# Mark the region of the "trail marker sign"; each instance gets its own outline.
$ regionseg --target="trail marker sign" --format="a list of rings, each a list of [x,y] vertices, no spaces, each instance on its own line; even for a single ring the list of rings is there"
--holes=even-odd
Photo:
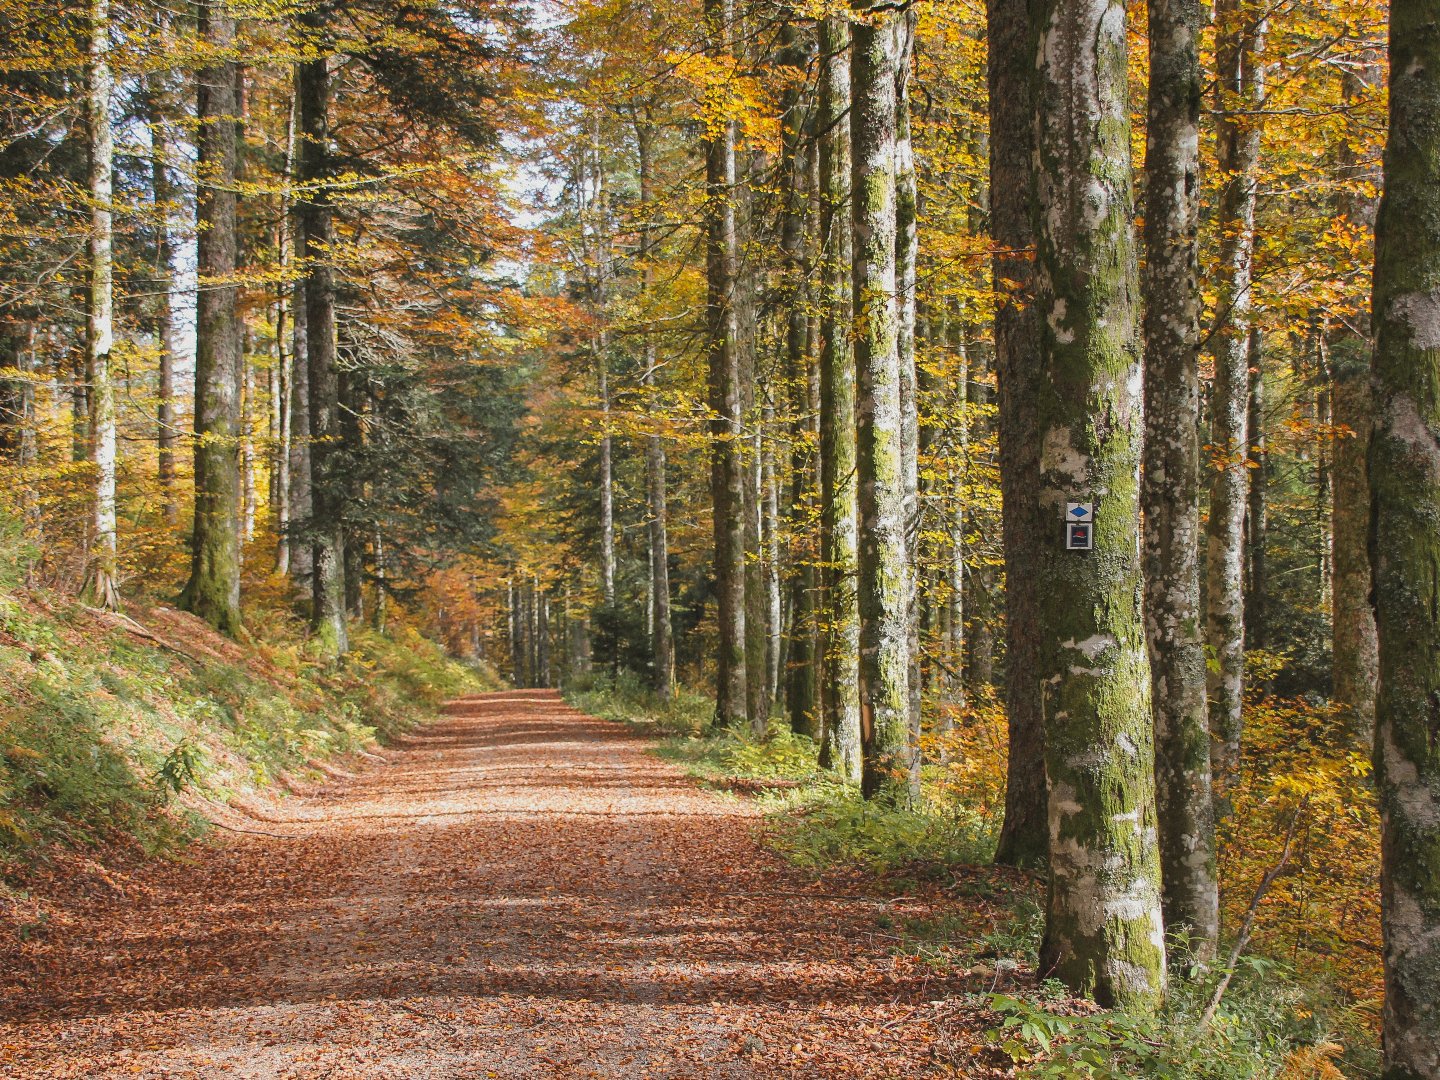
[[[1066,540],[1066,549],[1077,551],[1093,550],[1094,504],[1089,502],[1067,502],[1065,518]]]

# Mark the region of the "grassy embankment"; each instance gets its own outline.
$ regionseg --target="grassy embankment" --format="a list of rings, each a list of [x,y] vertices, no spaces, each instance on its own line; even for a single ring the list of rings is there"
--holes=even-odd
[[[214,633],[198,619],[165,606],[134,603],[124,615],[101,613],[71,600],[0,584],[0,890],[0,898],[21,899],[26,880],[78,860],[93,865],[171,852],[206,831],[212,817],[234,823],[247,808],[333,773],[336,766],[433,713],[443,698],[488,687],[485,675],[446,657],[438,646],[408,629],[390,637],[358,630],[352,653],[339,663],[322,662],[293,616],[271,610],[252,613],[249,642],[236,643]]]

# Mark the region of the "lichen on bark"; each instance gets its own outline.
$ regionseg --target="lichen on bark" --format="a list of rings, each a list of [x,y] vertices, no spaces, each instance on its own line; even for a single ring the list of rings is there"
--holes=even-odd
[[[1382,1021],[1386,1080],[1431,1080],[1440,1075],[1440,661],[1440,451],[1440,122],[1440,20],[1426,0],[1395,0],[1390,15],[1390,123],[1384,162],[1384,193],[1377,222],[1373,309],[1376,342],[1372,371],[1373,426],[1368,461],[1371,507],[1370,553],[1380,656],[1373,759],[1382,818],[1381,900],[1386,995]]]
[[[1165,985],[1165,944],[1161,913],[1149,669],[1143,620],[1138,525],[1143,413],[1138,317],[1138,270],[1134,236],[1124,6],[1110,0],[1046,0],[1038,6],[1039,58],[1036,109],[1037,305],[1043,319],[1037,405],[1041,451],[1038,511],[1054,525],[1053,540],[1038,562],[1043,631],[1039,664],[1044,694],[1050,873],[1042,969],[1103,1004],[1149,1009],[1159,1004]],[[1065,551],[1062,521],[1069,500],[1094,502],[1093,551]]]

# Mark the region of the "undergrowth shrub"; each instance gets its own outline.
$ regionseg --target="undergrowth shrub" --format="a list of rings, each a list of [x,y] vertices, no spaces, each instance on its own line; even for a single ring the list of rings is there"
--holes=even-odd
[[[622,669],[614,674],[597,670],[574,679],[563,689],[564,698],[577,709],[602,718],[636,725],[663,735],[700,735],[709,728],[714,714],[713,700],[707,695],[697,694],[682,687],[671,697],[660,696],[633,671]]]

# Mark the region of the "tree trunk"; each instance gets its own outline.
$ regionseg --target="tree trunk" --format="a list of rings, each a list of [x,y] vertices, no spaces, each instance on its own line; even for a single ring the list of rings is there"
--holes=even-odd
[[[86,353],[91,463],[94,467],[86,592],[96,607],[118,609],[116,491],[116,424],[114,394],[110,370],[113,341],[113,133],[110,113],[114,86],[110,60],[110,0],[91,0],[88,81],[88,172],[91,218],[88,277]]]
[[[1146,622],[1152,681],[1158,814],[1165,925],[1170,934],[1184,933],[1189,957],[1204,964],[1216,953],[1219,923],[1204,643],[1201,632],[1199,560],[1199,322],[1201,303],[1198,260],[1200,72],[1198,42],[1201,14],[1199,0],[1149,0],[1149,80],[1143,282],[1146,438],[1142,487]]]
[[[1267,552],[1268,510],[1268,462],[1263,418],[1265,399],[1265,385],[1261,368],[1260,335],[1258,328],[1252,328],[1249,353],[1249,386],[1247,451],[1252,467],[1249,467],[1244,551],[1246,570],[1244,585],[1244,607],[1245,639],[1248,647],[1259,649],[1266,647],[1268,580]]]
[[[1048,519],[1038,577],[1043,619],[1040,674],[1045,691],[1046,776],[1049,789],[1050,877],[1041,969],[1105,1006],[1155,1008],[1164,995],[1165,959],[1155,798],[1155,764],[1139,547],[1139,483],[1143,434],[1142,367],[1138,336],[1138,272],[1134,242],[1125,10],[1110,0],[1040,0],[1036,109],[1037,215],[1037,308],[1044,319],[1038,401],[1042,454],[1037,506]],[[1074,551],[1061,545],[1070,500],[1093,504],[1092,551]]]
[[[291,339],[290,361],[289,528],[285,540],[288,550],[288,567],[291,579],[309,592],[313,570],[312,548],[307,532],[312,514],[307,313],[305,293],[305,273],[303,267],[290,289]],[[290,179],[296,174],[298,163],[296,148],[299,94],[297,69],[289,123],[286,162],[286,183],[288,196]],[[303,259],[305,250],[303,221],[294,197],[289,196],[290,210],[287,218],[292,234],[289,253]]]
[[[852,131],[853,285],[859,526],[858,593],[860,619],[860,692],[863,763],[862,790],[866,796],[904,805],[911,801],[910,611],[913,597],[912,574],[906,535],[907,477],[896,270],[897,85],[901,38],[896,26],[902,15],[873,11],[869,20],[852,25]]]
[[[237,310],[238,287],[235,283],[238,248],[235,187],[238,140],[235,61],[221,60],[198,71],[197,206],[198,238],[194,440],[195,504],[191,574],[180,600],[181,605],[231,637],[241,633],[240,591],[241,523],[237,515],[241,499],[242,381],[242,329]],[[199,8],[199,36],[223,58],[233,47],[235,22],[218,0],[206,0]]]
[[[1435,569],[1440,562],[1440,446],[1435,435],[1440,429],[1440,167],[1440,28],[1432,2],[1396,0],[1390,6],[1389,132],[1384,161],[1384,192],[1376,228],[1373,315],[1376,344],[1372,374],[1374,427],[1369,449],[1370,541],[1379,654],[1374,761],[1382,824],[1381,898],[1386,993],[1382,1021],[1386,1080],[1429,1080],[1440,1075],[1440,788],[1440,602]]]
[[[175,465],[176,421],[174,405],[174,342],[175,336],[174,247],[170,226],[170,213],[177,193],[169,173],[170,142],[160,101],[160,79],[153,74],[148,77],[147,105],[152,147],[151,176],[156,235],[156,274],[161,295],[156,334],[158,357],[158,394],[156,428],[158,466],[157,475],[161,489],[162,513],[167,525],[174,526],[178,521],[178,502],[175,492]]]
[[[1220,240],[1221,277],[1217,305],[1218,329],[1212,336],[1215,371],[1212,399],[1211,452],[1216,458],[1211,476],[1206,555],[1206,645],[1212,660],[1207,670],[1207,693],[1210,711],[1212,772],[1217,811],[1224,814],[1238,772],[1244,671],[1243,535],[1247,490],[1248,399],[1248,343],[1252,306],[1252,264],[1260,129],[1255,113],[1263,99],[1263,21],[1257,23],[1255,9],[1239,0],[1218,0],[1216,9],[1217,119],[1217,166],[1224,180],[1216,217]]]
[[[918,800],[920,792],[920,745],[923,684],[919,630],[919,553],[922,528],[919,494],[919,401],[916,363],[918,240],[918,191],[910,111],[910,83],[917,15],[912,6],[892,22],[895,54],[895,278],[897,317],[896,343],[900,393],[902,468],[907,599],[904,617],[908,633],[909,788],[911,801]]]
[[[716,725],[736,728],[747,720],[747,676],[746,651],[743,423],[738,327],[732,295],[739,252],[733,194],[736,176],[734,123],[726,122],[706,141],[707,317],[711,451],[711,489],[714,519],[717,646]],[[733,0],[704,0],[713,56],[722,61],[732,54]]]
[[[1365,457],[1370,438],[1371,411],[1369,379],[1370,319],[1364,299],[1360,298],[1355,311],[1355,332],[1331,347],[1329,369],[1334,423],[1338,432],[1333,451],[1334,484],[1331,525],[1332,557],[1332,700],[1348,709],[1358,743],[1368,746],[1373,740],[1376,683],[1378,676],[1376,632],[1370,597],[1372,582],[1367,548],[1370,496],[1365,475]],[[1374,199],[1358,192],[1340,208],[1354,227],[1373,219]],[[1360,77],[1348,71],[1342,77],[1342,89],[1348,102],[1362,90],[1362,79],[1378,79],[1378,65],[1368,62]],[[1342,160],[1353,183],[1358,168],[1347,145]]]
[[[814,508],[818,411],[818,387],[809,346],[810,305],[807,286],[810,268],[806,226],[811,197],[811,166],[806,119],[811,99],[802,90],[811,50],[795,20],[794,9],[787,9],[778,63],[791,74],[782,101],[782,203],[780,239],[783,267],[780,307],[784,314],[785,374],[794,391],[794,449],[791,455],[790,511],[786,514],[792,535],[789,592],[790,621],[787,656],[783,672],[786,705],[792,731],[818,739],[820,735],[817,670],[816,601],[816,553],[805,544],[803,522]]]
[[[856,583],[858,544],[858,519],[856,477],[855,372],[850,335],[851,320],[850,267],[852,240],[848,198],[851,161],[850,116],[849,24],[842,17],[834,16],[821,21],[819,50],[821,61],[819,121],[821,284],[820,430],[822,611],[823,615],[821,704],[823,721],[820,763],[853,784],[860,782],[862,765],[858,662],[860,645]]]
[[[304,282],[311,462],[312,626],[326,652],[338,656],[348,651],[344,579],[343,505],[345,482],[340,465],[339,384],[336,357],[334,277],[331,262],[333,241],[333,196],[328,184],[330,172],[329,127],[330,74],[326,56],[301,62],[298,79],[299,173],[304,195],[299,204]],[[324,30],[322,13],[310,12],[301,19],[317,35]]]
[[[675,688],[675,664],[668,571],[668,517],[665,446],[660,434],[650,434],[646,440],[646,481],[649,516],[650,598],[652,677],[654,690],[665,697],[673,696]],[[639,161],[640,211],[642,217],[640,257],[644,300],[648,304],[654,302],[653,237],[650,215],[653,209],[652,168],[653,121],[647,109],[643,119],[638,110],[634,116]],[[641,383],[648,389],[654,389],[657,364],[654,334],[647,328],[644,337],[644,369]]]
[[[1040,320],[1034,304],[1034,227],[1029,213],[1033,181],[1033,113],[1036,30],[1029,18],[1027,0],[987,0],[990,157],[990,228],[996,251],[991,272],[999,303],[994,317],[1006,596],[1008,755],[1005,814],[995,859],[1005,865],[1039,865],[1047,858],[1046,796],[1038,646],[1040,635],[1037,562],[1053,522],[1040,513],[1033,500],[1040,483],[1039,422],[1036,407]]]

